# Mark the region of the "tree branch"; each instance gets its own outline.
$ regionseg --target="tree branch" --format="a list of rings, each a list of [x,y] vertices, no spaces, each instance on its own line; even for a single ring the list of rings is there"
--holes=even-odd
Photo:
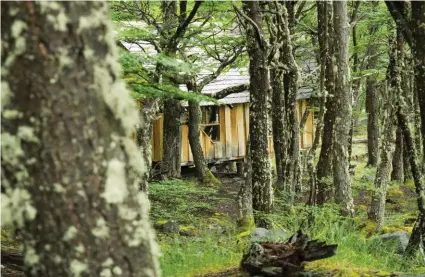
[[[222,90],[210,95],[210,97],[217,99],[221,99],[233,93],[237,93],[242,92],[249,89],[249,84],[243,84],[235,86],[226,88]]]
[[[233,7],[235,10],[236,14],[242,17],[243,18],[254,28],[256,35],[257,40],[260,46],[263,47],[265,46],[265,41],[262,37],[261,32],[259,28],[255,22],[244,13],[237,7],[234,4]]]
[[[412,32],[410,26],[410,21],[407,17],[406,13],[407,9],[406,3],[402,2],[390,1],[386,0],[385,2],[390,13],[396,23],[396,24],[402,31],[404,39],[406,40],[409,45],[410,48],[412,48],[413,37]]]
[[[168,49],[175,49],[178,43],[178,39],[184,36],[185,33],[188,26],[196,14],[200,6],[203,2],[204,1],[195,1],[195,4],[193,8],[187,18],[180,24],[172,38],[170,40],[168,44]]]

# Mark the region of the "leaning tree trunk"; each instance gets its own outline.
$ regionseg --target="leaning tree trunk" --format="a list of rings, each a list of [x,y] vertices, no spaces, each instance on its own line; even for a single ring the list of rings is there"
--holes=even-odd
[[[207,184],[213,184],[217,183],[217,180],[209,169],[203,153],[203,151],[200,140],[200,132],[201,116],[201,112],[199,102],[189,101],[189,106],[188,108],[189,112],[189,116],[188,123],[189,135],[188,133],[190,147],[192,152],[196,170],[198,178],[202,183]]]
[[[321,149],[317,166],[317,204],[324,204],[329,200],[332,194],[332,188],[329,182],[332,172],[332,158],[333,136],[333,131],[335,119],[334,88],[334,78],[333,43],[333,13],[332,4],[328,1],[326,1],[326,12],[321,13],[317,16],[326,18],[327,26],[326,32],[327,42],[326,44],[320,47],[320,51],[325,53],[325,78],[324,85],[328,96],[326,100],[325,109],[325,113],[323,121],[323,128]]]
[[[340,206],[343,213],[354,216],[354,207],[351,189],[351,178],[349,172],[348,149],[352,115],[352,97],[350,88],[348,59],[349,29],[347,10],[347,5],[346,1],[333,1],[334,19],[334,27],[336,67],[337,69],[335,87],[335,103],[339,109],[335,109],[335,117],[333,149],[333,164],[334,184],[336,191],[336,195],[335,200]]]
[[[1,16],[2,38],[2,187],[2,223],[12,225],[23,242],[23,254],[28,276],[109,276],[113,275],[159,277],[158,248],[148,218],[149,204],[145,193],[141,192],[138,187],[140,176],[148,168],[130,136],[136,124],[140,123],[134,103],[120,78],[117,49],[114,42],[106,2],[9,2],[2,4]]]
[[[366,82],[366,101],[367,123],[367,141],[368,157],[367,166],[377,166],[378,160],[379,138],[379,96],[376,79],[376,75],[372,75],[367,77]],[[376,45],[373,45],[370,49],[370,55],[371,57],[368,62],[368,69],[375,69],[377,61],[377,53]]]
[[[250,58],[249,70],[250,80],[250,98],[249,131],[252,170],[251,174],[253,203],[253,209],[259,211],[267,213],[271,211],[273,204],[273,196],[270,161],[268,155],[268,123],[267,98],[269,87],[269,80],[267,62],[267,47],[261,30],[262,22],[262,16],[258,1],[248,1],[243,4],[244,11],[253,22],[247,22],[247,44],[248,54]],[[260,222],[256,217],[256,223]]]

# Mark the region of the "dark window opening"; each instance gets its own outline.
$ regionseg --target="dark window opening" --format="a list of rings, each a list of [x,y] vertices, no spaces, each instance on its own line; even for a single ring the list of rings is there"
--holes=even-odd
[[[212,141],[220,141],[220,132],[219,111],[219,107],[217,106],[207,106],[209,107],[205,107],[202,113],[202,118],[203,124],[201,124],[201,128],[202,127],[204,132],[210,137]]]

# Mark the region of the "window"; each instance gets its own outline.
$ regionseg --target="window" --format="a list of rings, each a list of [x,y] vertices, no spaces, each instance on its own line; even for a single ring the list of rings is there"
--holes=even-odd
[[[204,132],[210,137],[212,141],[220,141],[220,133],[219,112],[219,107],[217,106],[208,106],[203,108],[202,117],[202,122],[201,127]]]

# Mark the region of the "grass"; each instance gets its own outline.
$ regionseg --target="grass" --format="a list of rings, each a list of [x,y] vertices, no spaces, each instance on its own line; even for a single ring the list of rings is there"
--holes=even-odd
[[[232,235],[212,234],[207,232],[198,237],[187,237],[171,238],[160,242],[161,249],[163,253],[161,261],[163,276],[176,277],[186,277],[217,272],[224,271],[230,268],[237,267],[242,257],[242,252],[243,248],[242,244],[238,244]]]

